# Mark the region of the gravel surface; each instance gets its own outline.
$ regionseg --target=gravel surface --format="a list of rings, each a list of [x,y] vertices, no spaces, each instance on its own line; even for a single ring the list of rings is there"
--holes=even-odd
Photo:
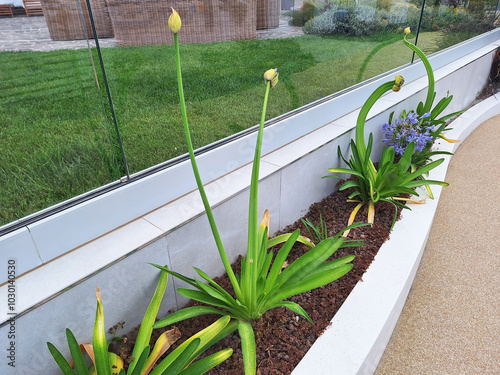
[[[399,321],[375,374],[379,375],[416,374],[463,375],[488,374],[500,374],[500,244],[498,238],[500,231],[500,204],[499,191],[500,177],[497,164],[500,160],[500,115],[485,122],[464,141],[451,160],[446,180],[451,185],[443,190],[434,222],[418,273]]]

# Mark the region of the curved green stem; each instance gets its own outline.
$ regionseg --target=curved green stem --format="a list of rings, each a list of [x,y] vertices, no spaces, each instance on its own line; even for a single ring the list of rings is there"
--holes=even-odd
[[[433,99],[434,94],[435,80],[432,68],[428,59],[424,53],[420,48],[406,40],[406,34],[403,40],[404,44],[416,53],[420,58],[423,63],[427,73],[428,79],[428,90],[426,99],[424,107],[424,113],[430,112],[431,110]]]
[[[364,128],[367,116],[370,110],[377,100],[384,94],[388,91],[392,89],[396,83],[395,81],[391,81],[385,83],[380,86],[371,94],[362,107],[358,116],[356,126],[355,140],[359,155],[363,162],[370,155],[366,155],[367,149],[365,139],[365,130]],[[370,172],[374,178],[376,174],[376,170],[371,160],[369,160],[368,165]]]
[[[241,292],[239,284],[232,269],[223,246],[213,215],[198,169],[195,157],[189,129],[185,102],[183,89],[178,38],[177,33],[174,33],[174,39],[176,62],[178,85],[181,108],[182,118],[185,131],[185,135],[192,167],[195,178],[203,203],[209,222],[222,262],[235,291],[237,298],[241,298]]]

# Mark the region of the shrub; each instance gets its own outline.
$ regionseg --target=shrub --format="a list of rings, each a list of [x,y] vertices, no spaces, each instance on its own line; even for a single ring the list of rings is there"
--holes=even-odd
[[[493,29],[495,24],[496,16],[485,16],[485,14],[474,14],[468,13],[468,14],[455,22],[449,25],[442,30],[445,37],[438,39],[438,48],[443,49]],[[464,8],[456,8],[460,10]]]
[[[394,0],[377,0],[376,3],[376,8],[379,9],[387,11],[390,11],[393,5]]]
[[[372,23],[377,21],[376,20],[377,14],[376,9],[370,6],[364,5],[359,5],[357,9],[357,17],[360,22]]]
[[[417,29],[421,13],[421,9],[413,4],[402,3],[393,5],[387,11],[386,6],[377,5],[377,8],[365,5],[356,5],[352,3],[343,6],[337,5],[332,5],[325,11],[306,22],[304,32],[308,34],[327,35],[343,34],[353,36],[367,35],[385,30],[395,30],[400,27],[409,26],[413,29]],[[456,30],[466,30],[472,27],[477,28],[476,23],[486,24],[480,21],[485,18],[484,12],[472,13],[462,7],[457,8],[446,5],[440,5],[436,7],[426,6],[422,14],[421,31],[435,31],[450,28]],[[338,12],[345,10],[349,13],[345,15]],[[457,29],[454,25],[460,25]]]
[[[379,14],[374,8],[367,6],[361,6],[357,7],[353,5],[341,9],[334,7],[326,11],[307,22],[303,29],[306,34],[328,35],[343,34],[351,36],[356,36],[367,35],[382,30],[388,24],[379,18]]]
[[[412,5],[404,4],[399,4],[393,7],[392,7],[389,13],[388,23],[392,24],[403,25],[407,25],[408,11],[411,6]]]
[[[295,26],[304,26],[305,23],[314,17],[317,12],[317,4],[313,1],[305,1],[299,10],[293,11],[291,20],[290,21],[290,25]]]
[[[450,27],[451,25],[458,24],[463,25],[460,27],[469,27],[473,22],[473,18],[469,12],[463,8],[453,8],[442,5],[436,8],[431,7],[427,7],[424,9],[421,26],[421,31],[435,31]],[[415,30],[419,21],[420,13],[420,9],[409,9],[408,14],[408,20],[407,24]]]
[[[349,174],[355,178],[347,180],[338,190],[353,188],[353,192],[349,196],[349,201],[358,203],[350,215],[349,223],[353,222],[358,211],[363,205],[368,204],[368,223],[373,224],[375,215],[375,204],[381,201],[391,203],[396,207],[410,208],[403,203],[412,199],[403,197],[404,193],[418,195],[412,189],[419,186],[434,184],[448,186],[445,182],[429,180],[423,181],[421,176],[441,164],[445,159],[436,160],[417,170],[410,173],[411,159],[416,143],[410,143],[399,160],[396,160],[394,147],[384,148],[378,166],[375,166],[370,156],[373,144],[373,136],[370,132],[367,144],[365,140],[365,123],[367,114],[378,99],[389,90],[399,91],[404,81],[403,76],[396,76],[395,80],[384,83],[375,90],[365,102],[359,113],[356,125],[355,140],[351,140],[351,156],[348,160],[343,156],[339,146],[338,153],[349,168],[331,168],[327,170],[336,174]],[[337,175],[329,176],[345,180],[345,178]],[[395,210],[393,226],[397,216],[397,210]]]
[[[304,32],[307,34],[332,35],[336,33],[337,28],[334,17],[335,15],[336,9],[331,9],[315,17],[307,22],[304,26]]]

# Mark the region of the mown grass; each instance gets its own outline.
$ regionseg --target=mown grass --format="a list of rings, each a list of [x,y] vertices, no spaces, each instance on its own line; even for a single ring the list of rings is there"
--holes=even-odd
[[[87,50],[61,50],[49,52],[1,52],[0,58],[0,225],[7,223],[120,178],[123,172],[101,74],[97,65],[96,76],[101,85],[98,89]],[[400,42],[387,45],[375,54],[366,65],[366,57],[375,49],[389,39],[395,39],[392,34],[358,38],[306,36],[284,39],[224,42],[201,45],[181,45],[184,85],[194,145],[200,147],[255,125],[259,122],[263,92],[262,75],[267,69],[277,67],[280,72],[280,84],[273,90],[268,109],[269,119],[357,83],[361,68],[363,80],[408,62],[409,55]],[[186,152],[178,102],[173,46],[159,46],[103,48],[103,58],[130,172],[137,172]]]

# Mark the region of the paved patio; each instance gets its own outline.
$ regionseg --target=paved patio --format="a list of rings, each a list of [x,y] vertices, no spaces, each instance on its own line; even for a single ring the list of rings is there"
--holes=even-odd
[[[95,47],[95,42],[91,38],[87,44],[87,40],[61,41],[53,41],[50,36],[46,21],[43,16],[30,17],[20,16],[14,17],[4,17],[0,18],[0,51],[48,51],[60,49],[74,49],[87,48],[88,46]],[[281,38],[298,36],[303,35],[302,28],[288,25],[288,17],[282,16],[278,28],[262,30],[257,30],[257,39]],[[113,38],[100,38],[98,44],[102,47],[113,47],[117,45]]]
[[[0,51],[47,51],[61,49],[73,49],[88,48],[87,40],[63,41],[53,41],[50,36],[45,17],[41,16],[28,17],[20,16],[16,16],[12,18],[0,18]],[[116,46],[115,40],[110,38],[104,38],[99,40],[100,47],[109,47]],[[89,43],[91,47],[95,47],[95,42],[91,39]]]

